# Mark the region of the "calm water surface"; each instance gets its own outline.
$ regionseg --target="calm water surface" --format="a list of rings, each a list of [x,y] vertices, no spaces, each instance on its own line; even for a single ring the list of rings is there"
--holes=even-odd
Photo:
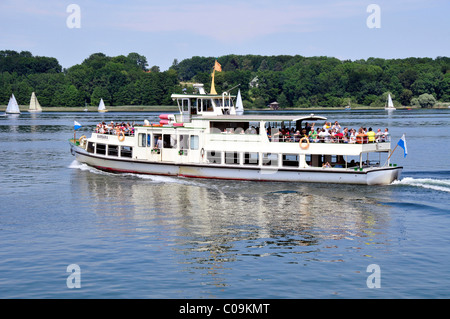
[[[450,174],[449,159],[450,110],[398,110],[391,114],[381,111],[338,111],[316,112],[349,127],[389,128],[395,144],[404,132],[407,137],[408,155],[405,159],[400,148],[394,154],[391,161],[405,167],[402,180],[388,186],[362,186],[323,184],[236,182],[104,173],[76,162],[71,154],[67,140],[73,136],[73,120],[84,125],[76,134],[88,134],[99,121],[157,119],[158,113],[44,113],[36,115],[24,113],[19,116],[0,115],[0,196],[0,298],[366,298],[450,298],[449,248],[450,244]],[[80,266],[81,288],[68,289],[67,278],[72,274],[66,270],[71,263]],[[378,264],[380,288],[369,288],[367,267]]]

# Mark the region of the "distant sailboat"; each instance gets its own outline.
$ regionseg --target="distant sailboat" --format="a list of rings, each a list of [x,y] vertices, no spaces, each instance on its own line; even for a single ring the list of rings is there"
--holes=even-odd
[[[239,115],[243,115],[244,111],[243,104],[241,96],[240,89],[239,89],[236,101],[236,114]]]
[[[99,104],[98,111],[99,112],[107,112],[107,110],[104,103],[103,99],[101,99]]]
[[[18,104],[14,95],[13,93],[9,101],[8,105],[6,109],[6,113],[9,114],[20,114],[20,112]]]
[[[388,94],[387,106],[385,106],[385,110],[396,110],[396,108],[394,107],[392,99],[390,94]]]
[[[33,113],[42,112],[42,109],[40,104],[35,94],[35,92],[32,92],[31,99],[30,98],[30,103],[29,107],[28,112]]]
[[[345,106],[345,110],[350,111],[351,109],[351,102],[349,99],[349,102],[347,106]]]

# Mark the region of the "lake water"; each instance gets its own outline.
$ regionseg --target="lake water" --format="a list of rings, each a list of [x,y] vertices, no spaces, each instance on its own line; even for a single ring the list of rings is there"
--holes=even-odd
[[[73,135],[74,119],[83,125],[76,135],[88,134],[99,121],[135,121],[155,120],[159,113],[43,113],[35,115],[24,113],[19,116],[0,115],[0,298],[194,298],[198,299],[247,298],[297,299],[304,298],[450,298],[450,164],[450,110],[398,110],[389,115],[385,110],[337,111],[315,112],[343,125],[356,128],[362,125],[375,128],[389,127],[394,145],[405,132],[409,154],[405,159],[399,147],[390,160],[405,168],[401,180],[388,186],[361,186],[326,184],[237,182],[105,173],[76,162],[70,152],[68,141]]]

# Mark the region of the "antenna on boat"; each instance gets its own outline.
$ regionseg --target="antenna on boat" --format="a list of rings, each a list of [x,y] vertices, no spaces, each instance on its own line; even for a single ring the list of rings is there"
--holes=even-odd
[[[235,86],[228,90],[223,93],[225,93],[229,94],[229,92],[236,88],[240,86],[242,84],[239,84]]]

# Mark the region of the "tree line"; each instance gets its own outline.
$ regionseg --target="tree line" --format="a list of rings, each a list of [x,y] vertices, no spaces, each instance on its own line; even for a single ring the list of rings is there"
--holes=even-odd
[[[349,105],[384,106],[389,93],[393,97],[395,106],[404,105],[404,106],[417,105],[428,107],[438,102],[450,102],[450,57],[392,59],[370,58],[366,60],[344,61],[331,57],[275,56],[241,55],[227,55],[217,59],[222,66],[222,72],[215,73],[215,86],[226,91],[239,83],[245,106],[264,107],[277,100],[281,107],[308,107],[312,106],[333,107],[340,107]],[[209,88],[211,69],[215,59],[211,57],[193,57],[172,65],[181,81],[202,82]]]
[[[215,72],[215,86],[218,93],[229,90],[239,85],[244,102],[245,107],[263,108],[276,100],[282,108],[319,106],[328,107],[340,107],[348,105],[383,106],[389,93],[393,97],[395,105],[419,105],[423,107],[433,106],[436,102],[450,102],[450,57],[390,59],[373,58],[353,61],[327,57],[310,57],[281,55],[277,56],[242,55],[228,55],[217,58],[196,56],[179,62],[175,59],[172,66],[162,73],[157,65],[149,68],[146,57],[134,52],[124,56],[109,57],[102,53],[92,54],[81,63],[64,70],[55,58],[34,56],[28,51],[19,52],[7,50],[0,52],[0,105],[6,105],[13,92],[20,104],[27,104],[34,90],[42,106],[66,106],[71,107],[89,105],[96,106],[102,97],[106,105],[169,105],[174,104],[169,95],[191,89],[191,82],[204,83],[206,91],[210,89],[212,68],[216,59],[222,66],[222,72]],[[236,88],[231,93],[236,94]]]
[[[126,56],[109,57],[102,53],[96,53],[91,55],[80,64],[75,65],[64,70],[56,59],[45,57],[33,57],[30,52],[0,51],[0,104],[7,104],[13,92],[20,104],[27,104],[33,91],[35,92],[41,105],[48,106],[80,107],[86,105],[97,106],[102,97],[106,105],[166,105],[173,104],[170,95],[173,91],[182,92],[175,69],[161,72],[158,67],[154,66],[148,69],[147,59],[143,56],[136,53],[131,53]]]

